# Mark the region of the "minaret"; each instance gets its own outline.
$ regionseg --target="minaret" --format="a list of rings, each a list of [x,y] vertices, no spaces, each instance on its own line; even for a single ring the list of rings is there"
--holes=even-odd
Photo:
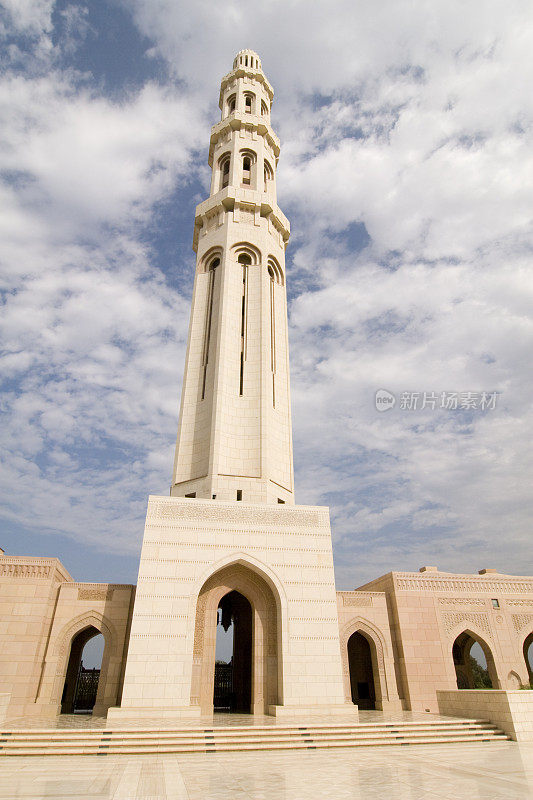
[[[275,177],[280,144],[269,123],[273,91],[253,50],[242,50],[235,58],[232,71],[223,78],[220,95],[221,120],[212,130],[209,159],[212,169],[211,196],[197,207],[194,239],[197,261],[176,454],[170,497],[149,497],[120,708],[110,709],[108,718],[196,717],[213,713],[218,609],[234,614],[233,687],[239,711],[280,716],[345,714],[354,719],[358,715],[343,677],[329,516],[327,507],[294,505],[284,254],[290,226],[276,204]]]
[[[276,202],[276,170],[281,146],[269,120],[274,91],[263,73],[258,55],[252,50],[241,50],[234,59],[232,71],[222,79],[220,93],[221,121],[212,127],[208,160],[212,171],[210,196],[196,208],[193,248],[197,255],[192,305],[171,496],[255,503],[294,503],[285,264],[285,250],[289,237],[289,224]]]

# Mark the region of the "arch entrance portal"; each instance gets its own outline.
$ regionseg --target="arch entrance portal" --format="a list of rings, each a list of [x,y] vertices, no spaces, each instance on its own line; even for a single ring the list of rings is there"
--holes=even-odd
[[[373,666],[372,651],[368,640],[359,630],[350,635],[347,646],[351,694],[352,702],[358,705],[360,709],[376,709],[376,697]]]
[[[202,714],[210,714],[216,707],[221,710],[261,714],[268,713],[268,706],[279,704],[278,652],[279,604],[273,589],[262,576],[243,564],[233,564],[218,571],[205,582],[198,595],[196,611],[193,668],[191,688],[191,705],[200,706]],[[234,630],[231,670],[215,665],[217,626],[219,622],[226,630],[232,623]]]
[[[85,646],[93,638],[101,635],[101,631],[90,625],[75,635],[71,643],[70,652],[61,701],[61,713],[71,714],[76,713],[91,713],[95,705],[100,675],[100,668],[88,669],[84,667],[82,657]]]
[[[232,635],[232,644],[231,653],[225,652],[226,660],[217,658],[215,662],[213,703],[215,711],[223,711],[249,714],[251,705],[252,661],[252,606],[245,596],[234,590],[225,595],[220,602],[218,610],[218,629],[227,632],[231,629]]]

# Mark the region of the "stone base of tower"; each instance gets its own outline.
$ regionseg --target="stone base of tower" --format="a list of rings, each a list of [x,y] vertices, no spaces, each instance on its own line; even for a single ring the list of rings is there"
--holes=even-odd
[[[344,714],[357,717],[357,707],[345,703],[329,518],[327,507],[264,505],[153,496],[149,500],[121,706],[110,710],[109,719],[206,715],[213,711],[216,635],[219,604],[223,598],[236,598],[239,605],[248,609],[248,622],[235,630],[233,674],[237,711],[288,717]]]

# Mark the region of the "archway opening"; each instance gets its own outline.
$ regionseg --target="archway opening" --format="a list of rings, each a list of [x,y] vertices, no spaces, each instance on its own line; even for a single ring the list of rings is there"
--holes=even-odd
[[[217,612],[217,632],[213,702],[214,712],[250,713],[251,707],[252,663],[252,606],[245,596],[234,590],[225,595],[220,601]]]
[[[489,689],[498,687],[498,682],[493,657],[488,645],[469,631],[464,631],[455,640],[452,648],[452,652],[458,689]]]
[[[201,713],[205,715],[213,713],[215,690],[215,661],[231,662],[232,670],[231,676],[233,697],[229,708],[242,713],[267,714],[269,706],[279,704],[278,682],[280,667],[278,659],[279,611],[279,598],[269,580],[258,571],[239,561],[223,567],[211,575],[202,586],[197,598],[191,685],[191,705],[200,707]],[[233,619],[233,637],[226,649],[225,656],[217,655],[217,627],[231,631],[231,619]],[[217,708],[221,707],[217,696]]]
[[[528,671],[529,681],[530,686],[533,687],[533,632],[528,635],[529,636],[525,639],[523,649],[524,657]]]
[[[97,693],[104,647],[105,643],[103,635],[93,626],[88,626],[74,637],[71,643],[69,658],[61,702],[61,713],[91,714],[95,704]]]
[[[376,709],[376,699],[371,647],[368,640],[361,632],[357,631],[350,636],[347,644],[351,694],[352,702],[356,704],[361,710]]]

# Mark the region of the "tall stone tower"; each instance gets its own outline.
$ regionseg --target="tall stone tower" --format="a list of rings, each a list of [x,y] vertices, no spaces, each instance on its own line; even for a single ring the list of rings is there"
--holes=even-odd
[[[197,260],[178,436],[170,497],[151,496],[149,500],[124,680],[121,706],[109,710],[109,718],[170,717],[194,716],[213,713],[216,635],[220,609],[222,620],[234,619],[233,684],[239,712],[290,717],[329,714],[358,714],[355,705],[345,704],[328,508],[294,505],[284,254],[290,227],[276,203],[275,176],[280,147],[269,121],[273,92],[256,53],[245,49],[237,54],[231,72],[222,79],[220,98],[222,118],[212,129],[209,153],[212,175],[210,197],[197,207],[194,236]]]
[[[232,71],[222,79],[219,104],[223,118],[212,129],[208,161],[212,171],[210,197],[197,207],[193,243],[197,259],[187,355],[171,495],[259,503],[294,503],[285,278],[285,249],[289,236],[289,224],[276,202],[276,169],[280,150],[279,141],[269,122],[274,90],[263,73],[258,55],[245,49],[236,56]]]

